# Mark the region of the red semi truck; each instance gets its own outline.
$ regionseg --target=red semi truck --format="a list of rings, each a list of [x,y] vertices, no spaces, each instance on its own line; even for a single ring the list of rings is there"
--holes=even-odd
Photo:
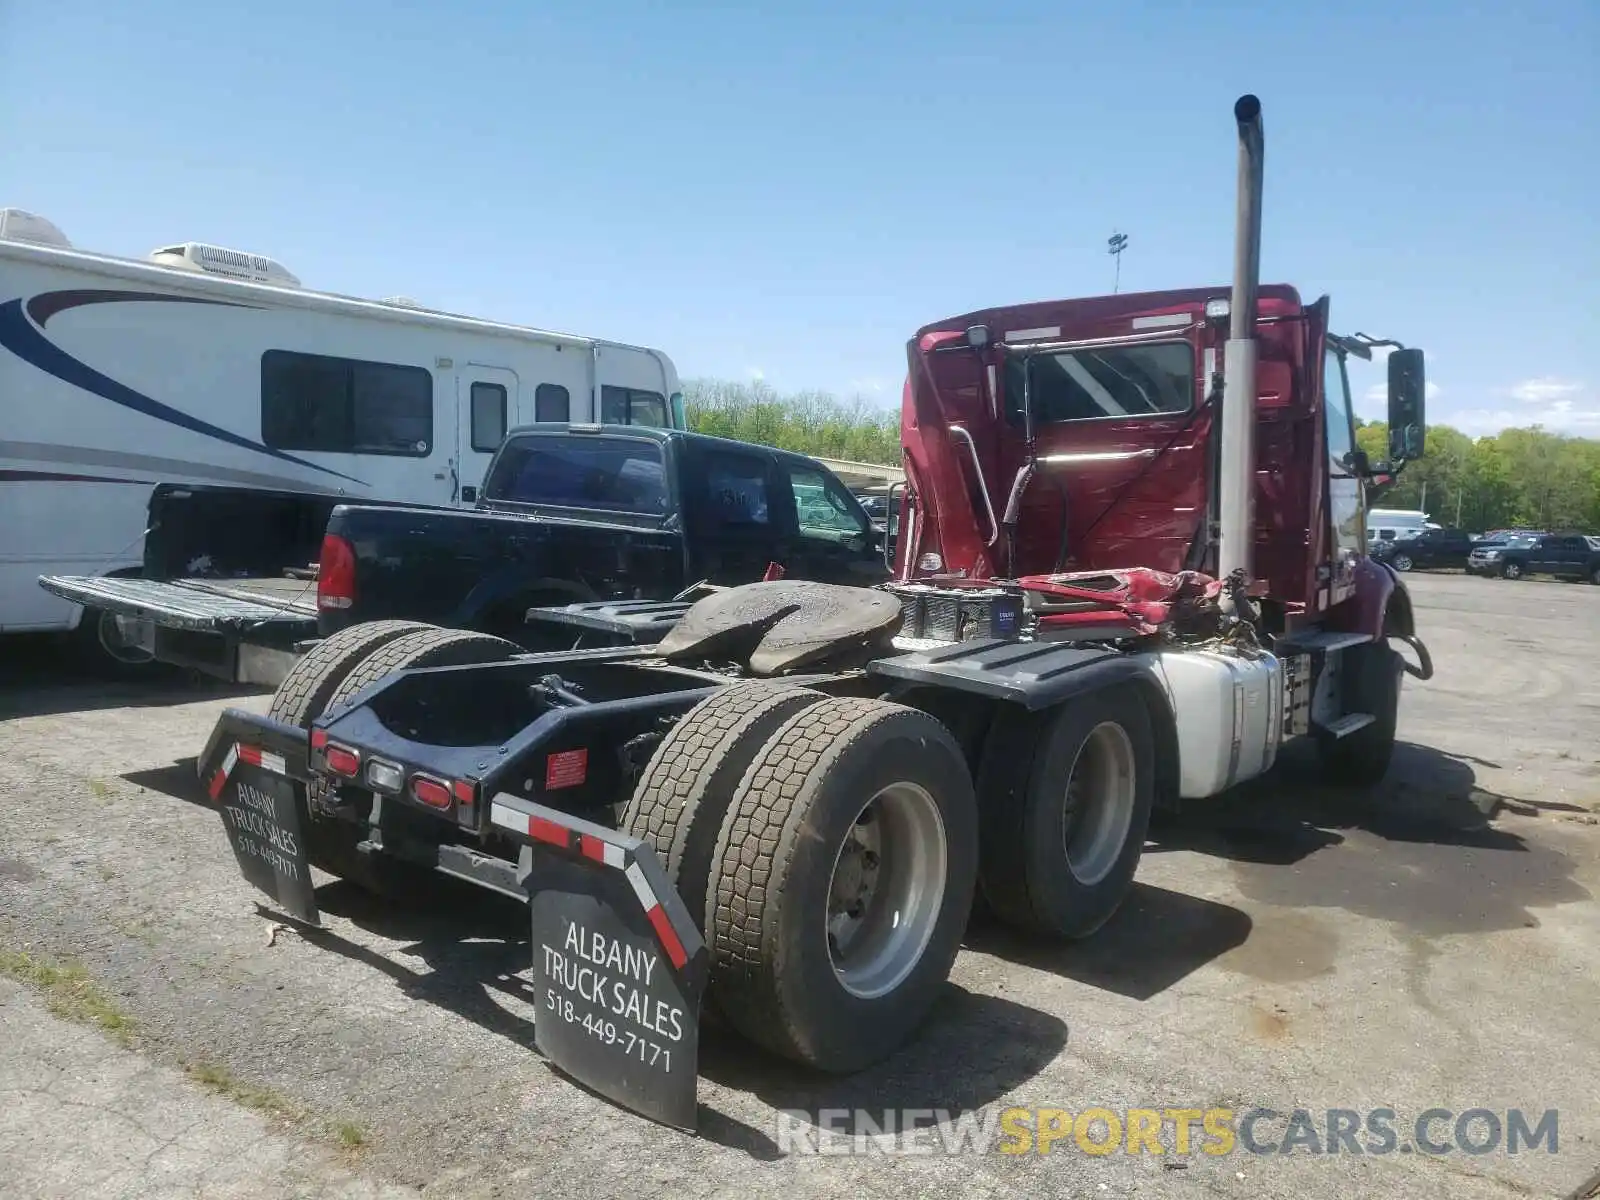
[[[1240,197],[1234,286],[1001,307],[933,323],[910,340],[903,414],[905,470],[893,581],[873,588],[778,580],[719,590],[696,603],[586,603],[529,615],[612,644],[540,655],[488,636],[391,621],[357,625],[320,643],[285,678],[266,717],[226,711],[198,761],[244,875],[298,921],[318,921],[312,865],[379,891],[405,889],[416,870],[442,872],[528,901],[538,1046],[564,1071],[633,1110],[682,1127],[694,1125],[699,1014],[708,988],[726,1024],[772,1053],[830,1071],[854,1071],[910,1038],[944,984],[977,892],[1004,921],[1044,937],[1088,937],[1114,913],[1131,887],[1153,805],[1202,800],[1269,769],[1287,739],[1313,737],[1331,774],[1357,786],[1382,776],[1392,750],[1402,674],[1431,672],[1399,577],[1364,556],[1364,488],[1423,453],[1422,352],[1328,330],[1328,300],[1306,305],[1289,286],[1257,287],[1262,149],[1259,103],[1239,100]],[[1355,446],[1344,363],[1378,345],[1389,353],[1391,462],[1370,464]]]

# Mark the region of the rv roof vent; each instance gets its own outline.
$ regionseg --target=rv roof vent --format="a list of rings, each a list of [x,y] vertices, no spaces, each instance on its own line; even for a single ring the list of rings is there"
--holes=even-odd
[[[71,248],[71,243],[56,225],[44,218],[18,208],[8,207],[0,210],[0,240],[6,240],[31,243],[62,248]]]
[[[421,309],[423,307],[418,301],[410,297],[402,296],[384,297],[381,302],[390,305],[400,307]]]
[[[278,262],[262,256],[196,242],[156,248],[149,256],[149,261],[167,267],[216,275],[232,279],[290,287],[300,287],[300,280]]]

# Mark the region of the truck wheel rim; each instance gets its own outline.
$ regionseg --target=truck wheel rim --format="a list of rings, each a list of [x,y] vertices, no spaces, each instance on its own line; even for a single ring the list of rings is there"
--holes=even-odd
[[[114,660],[125,665],[137,666],[151,662],[154,656],[140,645],[129,643],[125,637],[115,615],[108,612],[101,612],[98,617],[96,630],[97,638],[102,650]]]
[[[920,960],[932,936],[943,907],[948,859],[945,827],[938,806],[925,788],[903,781],[879,791],[858,812],[837,853],[829,888],[826,932],[831,964],[842,987],[855,998],[875,1000],[900,986]]]
[[[1120,858],[1132,824],[1136,790],[1136,767],[1132,745],[1125,730],[1115,722],[1102,722],[1091,731],[1079,751],[1068,780],[1063,829],[1063,848],[1072,876],[1083,886],[1094,886],[1106,878]]]
[[[1402,572],[1409,571],[1413,565],[1412,561],[1408,556],[1400,555],[1395,559],[1395,566]]]

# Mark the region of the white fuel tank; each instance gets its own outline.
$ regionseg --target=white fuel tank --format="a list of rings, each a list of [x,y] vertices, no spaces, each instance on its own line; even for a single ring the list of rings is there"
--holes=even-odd
[[[1149,656],[1153,673],[1165,686],[1175,714],[1180,760],[1179,795],[1185,799],[1212,796],[1237,783],[1263,773],[1273,765],[1282,736],[1283,706],[1283,669],[1280,659],[1264,651],[1253,657],[1212,650],[1168,650]]]

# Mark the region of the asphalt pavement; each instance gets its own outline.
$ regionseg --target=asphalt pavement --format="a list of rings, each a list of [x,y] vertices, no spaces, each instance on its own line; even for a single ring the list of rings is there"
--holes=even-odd
[[[1405,684],[1399,749],[1388,779],[1368,796],[1326,788],[1305,754],[1291,754],[1266,778],[1156,824],[1130,902],[1094,939],[1071,947],[1044,946],[975,920],[944,997],[918,1040],[878,1068],[845,1080],[817,1077],[769,1059],[713,1027],[703,1045],[700,1137],[648,1124],[560,1079],[533,1050],[533,1009],[521,977],[530,951],[521,908],[469,888],[443,886],[391,907],[333,880],[319,890],[327,931],[303,936],[276,924],[239,877],[218,817],[194,778],[193,759],[223,706],[265,711],[266,694],[197,686],[176,676],[145,684],[63,674],[47,643],[0,643],[0,1192],[20,1197],[313,1196],[937,1196],[1564,1197],[1586,1188],[1600,1158],[1600,587],[1415,575],[1409,579],[1438,673]],[[886,1110],[928,1109],[893,1153],[834,1137],[864,1109],[880,1124]],[[1205,1135],[1226,1108],[1233,1137]],[[1187,1121],[1193,1136],[1182,1154],[1174,1130]],[[1151,1110],[1160,1130],[1132,1136]]]

